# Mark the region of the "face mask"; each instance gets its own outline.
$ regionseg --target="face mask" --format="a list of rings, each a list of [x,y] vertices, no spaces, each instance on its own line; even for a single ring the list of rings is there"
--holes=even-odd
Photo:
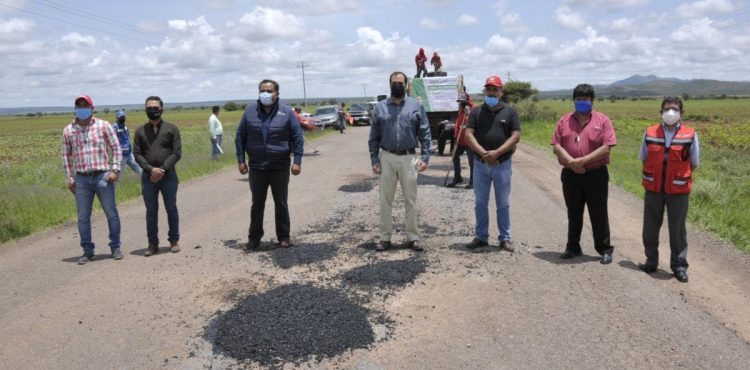
[[[260,92],[259,97],[260,100],[263,105],[268,106],[269,106],[273,104],[273,93],[265,92]]]
[[[161,108],[157,107],[150,107],[146,108],[146,113],[149,119],[151,120],[155,120],[160,118],[162,113]]]
[[[86,120],[90,118],[92,114],[92,109],[90,108],[75,108],[75,116],[80,120]]]
[[[680,119],[680,114],[677,110],[669,109],[662,112],[662,119],[664,123],[670,126],[672,126],[676,124]]]
[[[591,112],[593,103],[592,101],[584,100],[580,101],[576,100],[575,102],[574,100],[575,108],[575,109],[577,113],[585,114]]]
[[[118,118],[116,122],[121,125],[125,125],[125,118]]]
[[[405,85],[399,84],[392,84],[391,87],[391,96],[397,98],[403,98],[405,95]]]
[[[484,102],[488,107],[492,108],[496,106],[499,102],[499,98],[494,96],[485,96],[484,98]]]

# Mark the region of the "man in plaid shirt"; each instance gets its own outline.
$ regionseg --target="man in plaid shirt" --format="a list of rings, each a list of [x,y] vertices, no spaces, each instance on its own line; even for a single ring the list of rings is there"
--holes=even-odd
[[[95,194],[98,198],[107,218],[112,259],[118,260],[123,258],[120,248],[120,222],[115,200],[115,184],[119,176],[122,159],[122,154],[116,131],[110,123],[93,116],[94,104],[88,95],[80,95],[75,100],[75,119],[63,129],[62,148],[62,159],[69,190],[75,195],[78,215],[78,229],[84,253],[77,262],[82,266],[93,259],[95,246],[91,238],[91,219],[93,201]],[[111,162],[107,149],[111,149],[112,157]]]

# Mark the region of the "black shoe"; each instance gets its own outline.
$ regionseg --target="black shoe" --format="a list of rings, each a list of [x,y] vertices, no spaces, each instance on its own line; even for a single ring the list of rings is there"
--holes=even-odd
[[[600,262],[602,264],[609,264],[613,261],[612,254],[611,252],[605,252],[602,256]]]
[[[253,250],[257,249],[260,245],[260,240],[250,239],[246,245],[246,250],[250,251]]]
[[[677,280],[683,283],[687,283],[688,281],[688,275],[686,270],[678,270],[674,272],[674,275]]]
[[[582,255],[582,253],[580,250],[576,251],[572,250],[566,250],[561,254],[560,258],[563,259],[570,259]]]
[[[87,254],[83,254],[77,261],[77,262],[79,265],[83,265],[94,259],[94,255],[93,254],[89,255]]]
[[[638,266],[639,268],[640,269],[646,273],[652,273],[657,271],[657,267],[644,264],[642,264]]]
[[[411,250],[419,252],[424,251],[424,248],[417,242],[419,241],[413,240],[415,241],[411,241],[407,242],[407,245]]]
[[[463,179],[461,178],[454,178],[453,181],[447,184],[446,187],[451,188],[453,188],[457,185],[463,182]]]
[[[376,248],[376,251],[384,251],[389,249],[392,248],[392,243],[389,241],[380,241]]]
[[[466,189],[473,189],[473,182],[470,181],[466,186]]]
[[[474,251],[482,247],[490,245],[487,243],[489,242],[476,238],[475,238],[469,243],[465,244],[465,246],[468,250],[473,251]]]

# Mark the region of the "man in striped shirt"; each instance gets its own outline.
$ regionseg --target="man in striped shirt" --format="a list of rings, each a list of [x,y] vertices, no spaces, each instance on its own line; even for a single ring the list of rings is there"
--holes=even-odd
[[[120,250],[120,222],[115,200],[115,184],[119,175],[122,159],[122,154],[116,131],[110,123],[93,116],[93,100],[88,95],[80,95],[75,100],[75,119],[63,129],[62,148],[62,159],[69,191],[75,194],[78,217],[78,229],[84,253],[77,262],[82,266],[93,259],[95,246],[91,238],[91,218],[94,196],[98,197],[107,218],[112,259],[121,260],[123,256]],[[108,153],[108,147],[112,154],[112,159]]]

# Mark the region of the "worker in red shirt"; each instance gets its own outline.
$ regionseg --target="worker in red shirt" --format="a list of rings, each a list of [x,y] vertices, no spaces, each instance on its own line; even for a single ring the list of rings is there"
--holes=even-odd
[[[431,63],[434,67],[434,72],[440,72],[442,68],[442,64],[441,59],[437,52],[438,51],[435,51],[431,59]]]
[[[468,121],[469,111],[475,107],[470,97],[466,92],[464,86],[464,91],[457,100],[459,104],[459,110],[454,130],[454,138],[457,139],[457,145],[453,157],[454,177],[452,182],[445,185],[448,187],[454,187],[463,181],[461,174],[461,166],[460,159],[463,152],[467,153],[470,170],[470,179],[465,189],[473,189],[473,183],[474,152],[470,149],[469,145],[465,138],[465,130],[462,129]]]
[[[417,69],[417,73],[415,77],[416,78],[422,77],[426,76],[427,72],[426,65],[427,58],[425,54],[424,48],[420,48],[418,53],[415,57],[415,61]]]

